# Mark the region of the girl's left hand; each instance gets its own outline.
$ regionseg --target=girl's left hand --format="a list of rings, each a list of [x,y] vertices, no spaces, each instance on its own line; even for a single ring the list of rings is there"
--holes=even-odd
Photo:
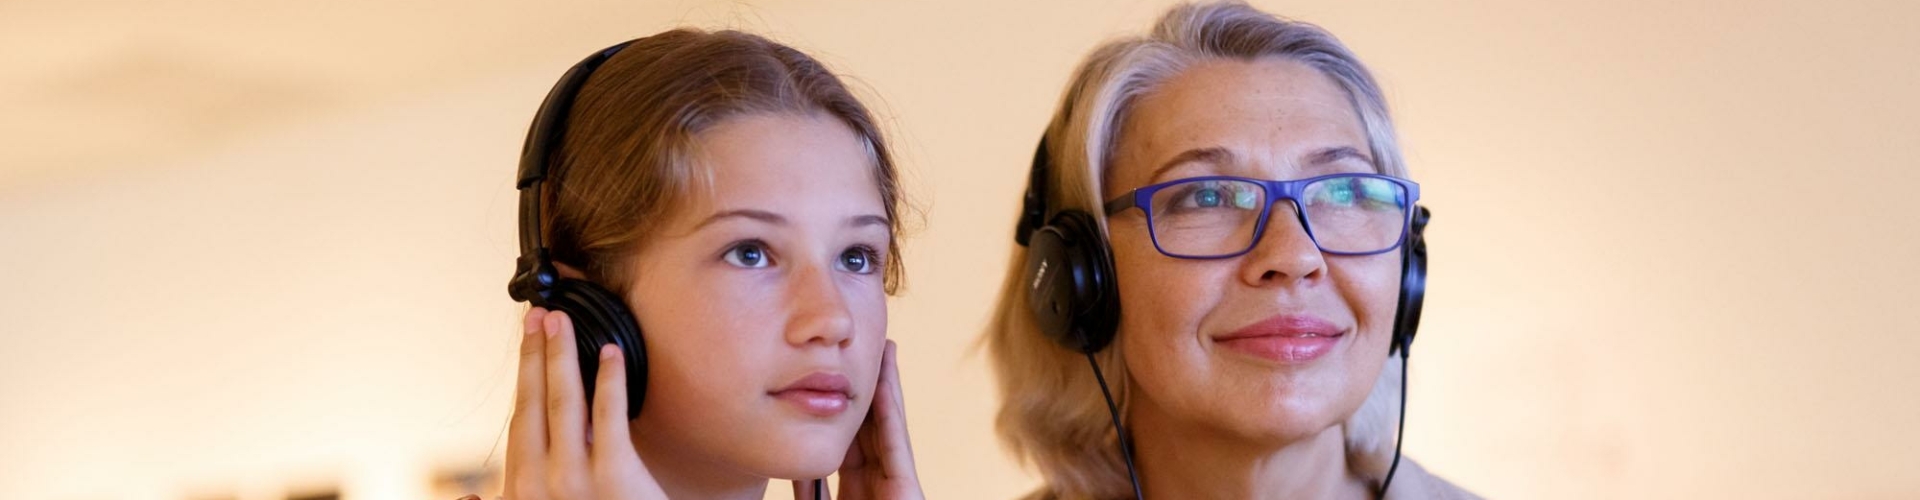
[[[921,500],[925,498],[918,481],[905,419],[904,405],[896,358],[896,344],[888,339],[884,350],[880,376],[870,410],[849,448],[839,472],[838,492],[841,500]],[[798,499],[812,498],[812,491],[804,491],[809,481],[795,481],[794,497]]]

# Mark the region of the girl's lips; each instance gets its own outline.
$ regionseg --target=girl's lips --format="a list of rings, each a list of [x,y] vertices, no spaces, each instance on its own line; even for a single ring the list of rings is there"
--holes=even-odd
[[[1213,337],[1214,341],[1227,348],[1269,360],[1285,363],[1302,363],[1312,361],[1325,355],[1344,337],[1345,331],[1334,326],[1331,322],[1309,315],[1278,315],[1241,328],[1225,335]]]
[[[844,412],[850,405],[852,397],[849,380],[843,375],[833,373],[817,372],[808,375],[784,387],[770,391],[769,395],[789,404],[806,413],[821,417],[831,417]]]

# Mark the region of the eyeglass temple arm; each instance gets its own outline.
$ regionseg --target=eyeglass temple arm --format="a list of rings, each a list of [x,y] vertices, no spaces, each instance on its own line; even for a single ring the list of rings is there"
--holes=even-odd
[[[1107,216],[1114,216],[1121,212],[1138,206],[1136,194],[1139,190],[1132,190],[1120,196],[1104,202],[1104,211]]]

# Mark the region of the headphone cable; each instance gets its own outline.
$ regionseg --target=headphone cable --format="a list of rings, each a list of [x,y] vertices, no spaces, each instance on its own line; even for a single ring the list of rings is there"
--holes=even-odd
[[[1093,353],[1089,352],[1085,354],[1092,368],[1100,387],[1111,416],[1113,425],[1116,432],[1136,500],[1144,500],[1139,480],[1131,452],[1131,447],[1127,432],[1121,424],[1116,406],[1108,386]]]
[[[1398,427],[1395,438],[1395,446],[1393,462],[1383,481],[1379,497],[1384,500],[1398,467],[1401,457],[1401,446],[1404,442],[1407,396],[1410,388],[1408,384],[1408,373],[1410,369],[1410,356],[1406,356],[1406,351],[1404,347],[1400,350],[1403,364],[1401,378],[1402,385],[1401,389]]]

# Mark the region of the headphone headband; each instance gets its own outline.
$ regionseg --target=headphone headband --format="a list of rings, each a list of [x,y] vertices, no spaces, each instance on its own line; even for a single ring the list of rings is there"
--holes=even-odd
[[[574,101],[594,71],[620,50],[631,44],[631,40],[595,52],[567,70],[543,100],[530,127],[519,161],[516,188],[519,192],[519,217],[518,224],[520,256],[516,261],[516,270],[509,283],[509,295],[517,301],[524,301],[544,307],[551,288],[558,280],[557,272],[552,265],[544,228],[542,209],[544,181],[560,148]]]
[[[563,136],[573,103],[592,73],[612,56],[633,42],[626,41],[595,52],[566,71],[542,102],[531,127],[520,158],[516,188],[525,189],[544,178],[559,146],[559,139]]]
[[[1030,170],[1027,188],[1023,196],[1021,216],[1016,228],[1015,240],[1021,247],[1029,246],[1031,234],[1044,225],[1047,208],[1046,199],[1047,191],[1046,176],[1050,166],[1048,159],[1048,143],[1044,136],[1036,147]]]

